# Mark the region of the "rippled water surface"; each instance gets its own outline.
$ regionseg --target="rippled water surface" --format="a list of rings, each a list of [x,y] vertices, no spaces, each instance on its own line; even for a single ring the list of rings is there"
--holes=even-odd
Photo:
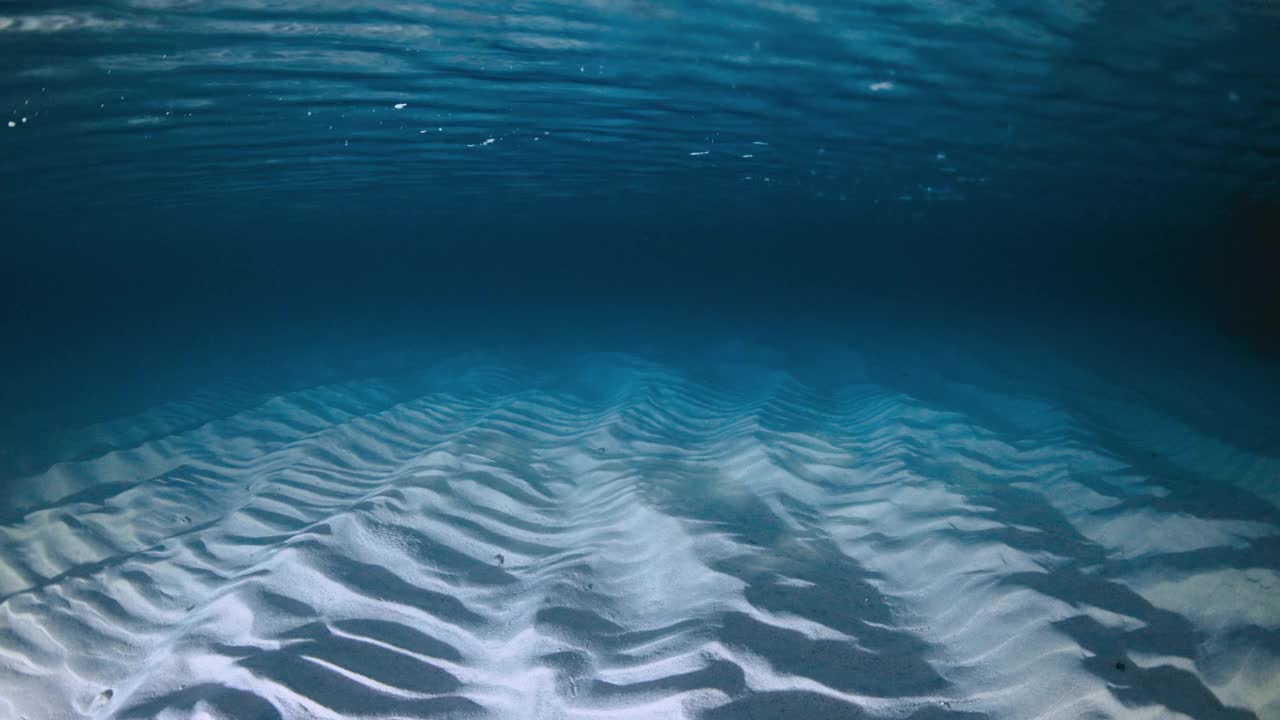
[[[721,203],[788,193],[852,204],[973,202],[1045,192],[1087,175],[1105,184],[1153,183],[1147,194],[1179,185],[1275,194],[1277,92],[1274,48],[1279,12],[1272,3],[950,2],[462,2],[197,2],[138,0],[84,4],[6,2],[0,12],[5,72],[0,111],[19,126],[2,138],[6,177],[23,176],[27,192],[58,185],[146,202],[176,203],[211,193],[353,191],[359,187],[434,204],[606,196],[631,202],[652,197]],[[116,182],[137,183],[125,194]]]
[[[782,719],[1280,718],[1280,208],[1280,6],[1270,0],[1186,2],[876,0],[872,2],[117,0],[89,3],[0,0],[0,719],[629,718]]]

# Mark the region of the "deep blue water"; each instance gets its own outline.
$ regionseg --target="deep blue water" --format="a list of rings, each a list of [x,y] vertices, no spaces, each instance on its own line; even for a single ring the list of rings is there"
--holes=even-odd
[[[1274,2],[1061,0],[698,1],[130,0],[0,3],[0,710],[29,717],[214,717],[395,716],[588,717],[606,707],[630,717],[1150,717],[1278,717],[1280,561],[1280,6]],[[386,526],[448,546],[434,572],[405,582],[475,607],[473,620],[409,626],[452,649],[456,708],[312,679],[278,649],[301,638],[323,650],[344,622],[391,622],[398,610],[289,596],[293,575],[322,567],[360,598],[360,573],[332,568],[390,566],[413,543],[372,521],[384,500],[401,513]],[[328,554],[272,564],[262,596],[242,597],[243,546],[280,552],[322,541]],[[808,664],[854,646],[902,664],[887,686],[861,661]],[[419,471],[448,479],[427,507],[452,507],[444,520],[411,509]],[[677,649],[651,677],[632,667],[656,630]],[[169,618],[186,593],[211,597],[208,626]],[[545,588],[578,580],[586,563],[601,590],[566,599]],[[956,627],[949,601],[1011,613]],[[375,649],[345,647],[346,670],[398,687],[359,662]],[[504,620],[490,584],[511,608],[555,606]],[[242,605],[256,618],[250,638],[234,635]],[[519,501],[473,500],[467,482]],[[481,650],[450,634],[463,625],[487,642]],[[121,627],[151,638],[121,649]],[[811,623],[763,631],[780,616]],[[36,625],[60,650],[23,633]],[[614,563],[632,553],[650,570]]]
[[[270,305],[285,318],[315,305],[529,303],[674,302],[824,306],[867,296],[1010,306],[1043,303],[1149,312],[1170,304],[1233,322],[1275,298],[1270,286],[1280,162],[1279,17],[1270,2],[1152,3],[1074,2],[616,3],[5,2],[0,20],[0,111],[13,128],[0,127],[6,313],[19,324],[130,317],[146,325],[165,308],[221,314],[239,303],[251,315]]]

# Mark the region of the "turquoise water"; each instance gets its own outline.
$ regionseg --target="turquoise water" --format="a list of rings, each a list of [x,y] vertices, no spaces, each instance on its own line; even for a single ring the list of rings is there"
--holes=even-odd
[[[308,2],[301,0],[135,0],[0,4],[0,718],[713,718],[1280,718],[1280,293],[1276,290],[1280,188],[1280,11],[1272,3],[956,2]]]

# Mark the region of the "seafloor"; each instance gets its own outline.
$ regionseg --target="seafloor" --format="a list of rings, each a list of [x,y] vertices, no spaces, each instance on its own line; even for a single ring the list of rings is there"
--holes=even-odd
[[[620,327],[596,334],[564,327],[514,338],[399,335],[326,345],[287,344],[222,354],[176,381],[134,377],[92,421],[26,448],[6,448],[7,487],[0,524],[0,716],[8,718],[603,718],[1280,718],[1280,473],[1276,389],[1248,354],[1215,337],[991,324],[868,322],[819,333]]]

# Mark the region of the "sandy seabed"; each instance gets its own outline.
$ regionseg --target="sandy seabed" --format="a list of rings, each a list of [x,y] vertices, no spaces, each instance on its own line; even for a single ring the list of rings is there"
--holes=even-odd
[[[702,339],[696,352],[657,342],[515,350],[376,346],[380,369],[284,386],[229,369],[164,402],[68,433],[57,456],[11,484],[0,520],[0,718],[686,718],[1280,718],[1280,409],[1265,379],[1222,355],[1180,367],[1151,365],[1159,350],[1116,364],[1102,351],[886,331],[812,344]]]

